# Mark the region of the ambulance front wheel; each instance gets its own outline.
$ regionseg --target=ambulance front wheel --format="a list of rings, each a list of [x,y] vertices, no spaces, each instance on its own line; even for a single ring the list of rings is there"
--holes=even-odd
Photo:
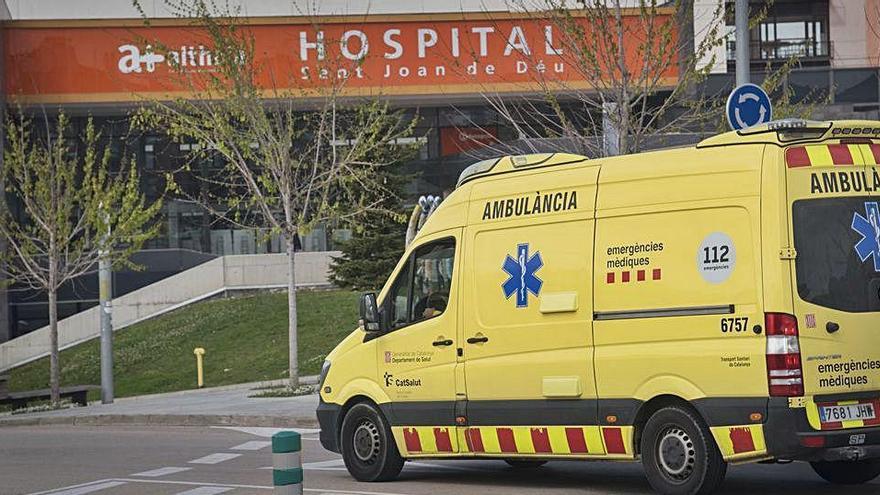
[[[372,404],[360,403],[352,407],[346,414],[342,423],[340,443],[344,463],[348,471],[356,480],[368,482],[393,480],[398,476],[404,464],[404,460],[401,456],[394,441],[390,427],[380,412]]]
[[[713,493],[721,484],[726,474],[727,465],[715,443],[712,434],[699,417],[692,410],[673,406],[659,410],[650,417],[644,428],[641,439],[641,457],[648,481],[656,492],[666,495],[701,495]]]
[[[865,460],[852,462],[841,461],[833,462],[815,462],[811,463],[814,470],[818,475],[830,483],[842,485],[855,485],[867,483],[877,478],[880,474],[880,459],[869,459]]]

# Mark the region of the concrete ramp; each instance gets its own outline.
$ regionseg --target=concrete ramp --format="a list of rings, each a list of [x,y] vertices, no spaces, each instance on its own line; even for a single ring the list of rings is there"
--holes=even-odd
[[[259,254],[255,255],[231,255],[217,258],[114,299],[113,304],[113,318],[114,330],[118,330],[139,322],[228,291],[287,288],[287,254]],[[49,354],[49,330],[48,326],[0,344],[0,372],[25,364]],[[59,345],[62,350],[100,336],[99,305],[89,309],[59,321]],[[296,254],[296,279],[298,287],[318,287],[328,285],[328,274],[331,257],[340,256],[340,252],[301,252]]]

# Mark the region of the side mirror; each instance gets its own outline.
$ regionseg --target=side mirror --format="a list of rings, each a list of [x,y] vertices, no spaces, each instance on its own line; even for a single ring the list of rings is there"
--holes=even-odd
[[[381,331],[380,316],[375,293],[366,293],[361,296],[360,305],[360,317],[361,323],[366,332],[372,333]]]

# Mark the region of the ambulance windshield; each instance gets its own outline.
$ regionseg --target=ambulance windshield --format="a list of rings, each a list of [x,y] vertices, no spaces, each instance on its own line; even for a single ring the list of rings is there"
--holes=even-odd
[[[793,207],[793,220],[796,261],[797,290],[801,300],[832,309],[850,312],[865,312],[880,311],[880,209],[878,205],[879,197],[858,197],[813,199],[795,201]]]

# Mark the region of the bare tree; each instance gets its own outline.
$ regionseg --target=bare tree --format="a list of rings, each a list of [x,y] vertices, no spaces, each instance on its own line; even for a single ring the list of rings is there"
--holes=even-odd
[[[7,118],[3,176],[8,194],[6,198],[19,206],[14,214],[7,208],[0,210],[0,232],[8,244],[3,256],[3,271],[12,281],[34,290],[45,291],[48,296],[50,339],[50,385],[52,402],[58,404],[60,388],[57,293],[62,285],[92,270],[101,256],[108,255],[115,264],[136,268],[128,258],[158,232],[159,224],[154,222],[162,202],[148,203],[139,189],[139,175],[133,162],[124,162],[116,174],[110,170],[110,148],[99,149],[100,135],[90,117],[80,143],[67,139],[70,121],[62,112],[53,127],[44,113],[45,129],[37,133],[32,119],[20,110]]]
[[[706,82],[716,61],[715,54],[726,45],[725,2],[718,2],[701,32],[693,32],[693,0],[509,0],[510,9],[546,24],[544,47],[531,48],[523,45],[508,46],[529,69],[530,82],[538,90],[516,98],[484,90],[482,96],[504,124],[512,128],[519,138],[513,144],[496,140],[474,157],[483,158],[486,153],[571,152],[594,156],[633,153],[665,145],[680,144],[698,135],[719,132],[726,128],[723,106],[727,94],[708,92]],[[789,74],[800,65],[796,56],[774,66],[767,65],[764,86],[774,99],[775,118],[808,117],[827,96],[820,91],[812,92],[800,101],[794,101],[794,92],[787,84]],[[759,25],[773,5],[773,0],[765,0],[750,16],[750,29]]]
[[[342,98],[346,78],[331,76],[345,70],[352,74],[361,61],[334,60],[329,52],[324,63],[329,77],[311,86],[295,87],[300,79],[291,73],[279,73],[255,57],[254,38],[236,11],[221,10],[201,0],[168,3],[171,10],[203,34],[217,65],[211,75],[181,76],[181,81],[195,98],[181,98],[170,102],[155,100],[137,116],[139,125],[163,130],[176,140],[195,143],[194,159],[218,156],[225,165],[218,174],[200,177],[216,190],[209,197],[191,198],[219,217],[245,228],[261,228],[283,237],[288,258],[289,360],[290,387],[299,387],[295,261],[295,237],[322,224],[338,224],[371,212],[387,213],[385,197],[391,193],[382,182],[379,169],[395,161],[397,155],[388,150],[398,139],[410,135],[414,122],[376,97],[368,101]]]
[[[713,99],[695,90],[708,76],[714,59],[712,54],[723,42],[722,23],[710,23],[707,31],[699,36],[680,36],[678,26],[692,15],[692,1],[635,0],[627,2],[619,0],[511,0],[511,9],[545,22],[550,30],[545,34],[547,50],[518,47],[514,51],[531,68],[532,82],[539,90],[533,95],[515,99],[483,91],[484,99],[520,137],[520,145],[537,152],[555,146],[564,151],[602,157],[609,148],[620,154],[640,151],[650,137],[689,131],[705,125]],[[603,124],[615,130],[616,142],[602,143]],[[715,11],[715,18],[721,17],[723,4]]]

